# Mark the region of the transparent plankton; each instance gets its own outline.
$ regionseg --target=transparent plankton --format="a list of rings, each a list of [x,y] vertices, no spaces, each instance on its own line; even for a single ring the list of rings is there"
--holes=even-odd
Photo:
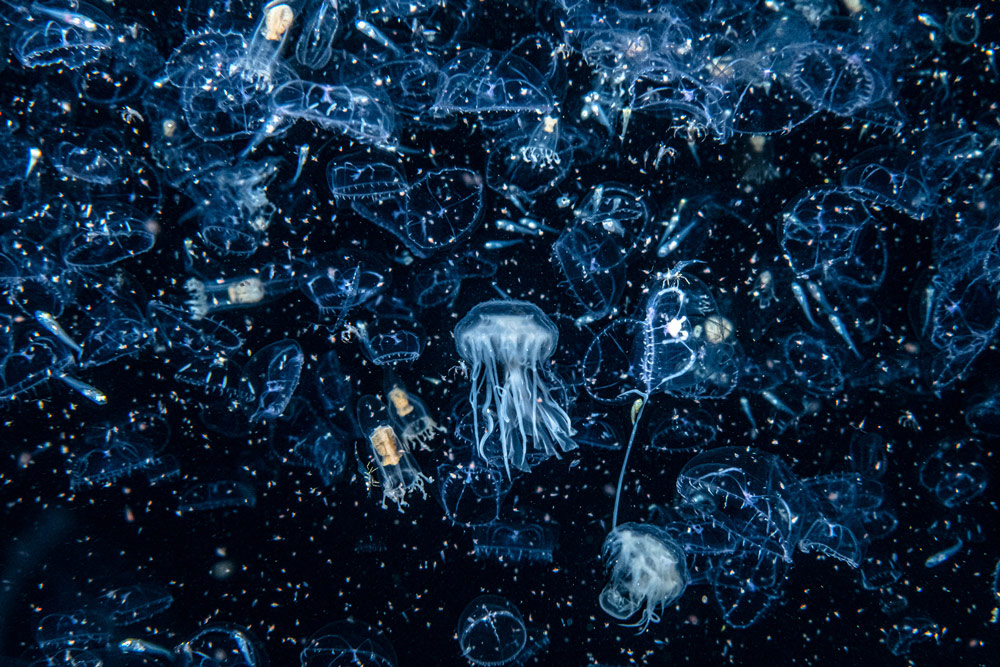
[[[390,379],[386,384],[386,393],[389,403],[389,416],[392,423],[401,434],[402,439],[406,446],[411,449],[418,445],[423,450],[430,451],[429,443],[437,433],[444,431],[430,415],[425,403],[417,396],[408,392],[398,380]]]
[[[683,549],[660,528],[647,524],[627,523],[617,527],[606,538],[603,549],[603,557],[611,578],[599,596],[600,607],[617,620],[625,620],[641,612],[634,626],[641,626],[640,633],[650,624],[659,622],[662,609],[682,595],[689,581]]]
[[[268,302],[294,289],[297,284],[293,276],[282,268],[270,264],[257,275],[247,276],[225,280],[221,279],[210,282],[205,282],[196,278],[191,278],[183,285],[190,295],[186,303],[193,320],[201,320],[212,312],[254,307]]]
[[[406,443],[398,438],[389,420],[389,416],[385,406],[377,397],[369,395],[361,398],[358,407],[358,416],[359,424],[369,440],[383,493],[382,507],[386,508],[386,499],[396,503],[400,512],[408,504],[405,499],[406,494],[415,488],[426,498],[424,484],[432,480],[421,472]]]
[[[555,351],[558,339],[558,329],[542,310],[530,302],[497,300],[478,304],[455,328],[456,347],[461,357],[471,364],[471,384],[470,397],[479,456],[490,461],[487,443],[495,428],[499,427],[499,439],[504,466],[509,477],[511,466],[524,471],[530,470],[528,455],[531,448],[537,460],[575,449],[570,418],[552,396],[544,379],[543,364]],[[480,418],[485,421],[485,431],[479,431]]]

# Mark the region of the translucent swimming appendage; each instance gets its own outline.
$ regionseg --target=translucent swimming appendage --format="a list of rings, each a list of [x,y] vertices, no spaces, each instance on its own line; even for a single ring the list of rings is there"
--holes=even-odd
[[[407,504],[405,497],[410,490],[417,489],[426,498],[424,484],[433,481],[422,473],[406,443],[398,438],[395,431],[389,422],[387,410],[382,402],[374,396],[365,396],[359,401],[358,416],[361,427],[368,437],[379,473],[380,485],[383,490],[382,508],[386,508],[386,498],[395,503],[401,512]]]
[[[651,623],[659,622],[662,608],[679,598],[687,586],[688,576],[684,552],[681,547],[660,528],[647,524],[628,523],[617,527],[609,534],[604,543],[603,557],[612,577],[599,596],[600,607],[609,615],[619,620],[628,619],[641,611],[639,619],[631,625],[640,627],[640,633]]]

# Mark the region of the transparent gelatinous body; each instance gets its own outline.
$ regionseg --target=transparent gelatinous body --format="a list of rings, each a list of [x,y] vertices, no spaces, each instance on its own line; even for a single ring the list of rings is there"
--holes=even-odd
[[[100,610],[81,609],[66,613],[55,613],[47,615],[41,619],[35,633],[35,638],[39,648],[46,653],[54,654],[72,647],[80,648],[104,646],[111,638],[113,625],[108,617]]]
[[[685,465],[677,479],[677,494],[693,507],[713,525],[731,536],[733,540],[745,542],[782,560],[790,561],[801,525],[801,490],[788,468],[774,455],[753,451],[748,452],[729,447],[709,450],[696,456]]]
[[[426,336],[422,325],[412,316],[401,311],[380,314],[372,323],[358,322],[354,329],[368,359],[380,366],[416,361],[423,352],[426,341]]]
[[[502,472],[474,459],[466,463],[458,464],[444,463],[437,468],[438,495],[447,517],[454,523],[475,526],[489,524],[496,521],[499,515],[500,507],[511,485]]]
[[[312,0],[307,7],[310,11],[295,46],[295,57],[297,62],[309,69],[321,69],[328,63],[331,57],[333,48],[333,42],[340,24],[338,12],[338,0]]]
[[[373,178],[377,172],[379,180],[373,183],[376,190],[391,189],[375,201],[355,197],[351,201],[352,210],[391,233],[404,243],[410,251],[421,257],[427,257],[434,253],[457,244],[472,234],[482,221],[484,206],[484,187],[482,175],[469,169],[453,167],[428,172],[403,191],[397,191],[393,186],[395,177],[381,168],[376,172],[361,174],[366,178]]]
[[[644,303],[636,319],[620,318],[608,325],[595,339],[586,353],[585,366],[588,393],[599,401],[624,402],[632,394],[647,396],[658,393],[667,393],[683,397],[700,399],[724,397],[734,388],[739,377],[742,352],[735,339],[733,325],[720,311],[707,286],[697,279],[680,274],[661,276],[650,284]]]
[[[940,443],[937,450],[921,464],[919,480],[922,485],[933,493],[940,502],[950,508],[957,507],[979,496],[986,490],[989,478],[988,469],[977,459],[981,456],[977,442],[969,440],[965,441]]]
[[[441,113],[471,113],[524,112],[549,113],[553,107],[552,94],[538,70],[517,55],[502,54],[478,48],[466,49],[444,66],[443,71],[448,78],[441,90],[433,110]]]
[[[807,529],[799,542],[799,547],[802,551],[807,552],[814,550],[831,557],[844,561],[850,566],[856,568],[860,565],[863,553],[863,547],[851,528],[821,516],[813,522]]]
[[[688,577],[684,551],[667,533],[655,526],[647,524],[626,523],[616,527],[605,540],[602,557],[610,574],[610,580],[599,596],[600,607],[609,615],[619,620],[626,620],[641,612],[636,624],[644,630],[650,623],[659,623],[661,610],[681,596],[687,585]]]
[[[107,609],[116,625],[128,625],[148,619],[168,609],[173,604],[173,596],[166,588],[156,584],[149,583],[141,584],[137,583],[113,588],[102,593],[99,598],[103,606]]]
[[[661,410],[658,416],[653,418],[650,425],[651,437],[648,447],[665,452],[675,452],[698,451],[711,445],[717,437],[718,429],[715,418],[706,410],[699,408],[675,409],[669,410]]]
[[[397,657],[391,644],[383,633],[365,623],[352,619],[327,624],[311,636],[300,654],[301,667],[328,667],[334,665],[364,665],[372,667],[396,667]]]
[[[11,46],[14,53],[23,65],[28,68],[57,65],[70,69],[76,69],[95,61],[113,47],[115,39],[114,27],[100,11],[90,6],[73,4],[75,11],[46,6],[41,3],[32,3],[31,11],[37,12],[37,21],[24,28]]]
[[[155,466],[158,460],[150,449],[140,444],[118,441],[114,441],[103,447],[96,447],[75,461],[71,471],[71,487],[73,491],[94,487],[111,485],[121,479]]]
[[[382,508],[385,508],[387,499],[395,503],[401,513],[407,504],[406,495],[416,489],[426,498],[425,483],[432,481],[421,472],[412,454],[405,443],[399,439],[389,420],[389,416],[385,406],[376,396],[364,396],[358,402],[358,424],[369,440],[375,464],[379,471],[379,482],[383,492]]]
[[[256,351],[244,367],[239,384],[238,393],[247,404],[251,422],[275,418],[281,415],[297,388],[304,359],[301,348],[295,340],[276,341]]]
[[[80,222],[80,231],[73,235],[63,252],[64,261],[71,266],[82,269],[91,269],[111,265],[149,251],[154,246],[155,236],[152,230],[138,219],[139,213],[120,205],[115,205],[99,210],[95,210]]]
[[[518,521],[498,521],[478,528],[474,531],[474,553],[477,558],[489,558],[503,561],[537,563],[551,563],[556,543],[557,531],[553,525]]]
[[[517,607],[503,597],[492,595],[483,595],[470,602],[462,613],[458,628],[458,640],[462,656],[473,665],[494,666],[511,664],[526,646],[529,640],[528,629]]]
[[[566,226],[552,246],[552,259],[566,281],[568,291],[583,308],[582,322],[589,322],[605,317],[616,307],[622,295],[625,283],[625,266],[620,261],[620,246],[606,234],[586,226]]]
[[[256,493],[252,486],[236,480],[220,480],[216,481],[197,483],[187,488],[181,495],[178,507],[178,512],[188,512],[235,508],[252,507],[256,506]]]
[[[499,427],[502,462],[509,476],[511,467],[530,471],[527,455],[532,448],[546,457],[576,449],[570,418],[550,393],[543,372],[543,362],[553,355],[558,341],[558,331],[553,322],[533,303],[514,301],[492,301],[479,304],[468,313],[455,328],[456,348],[461,356],[472,365],[470,398],[479,455],[487,460],[486,443],[495,428]],[[480,436],[479,419],[485,421],[485,430]]]
[[[384,259],[352,252],[340,252],[320,255],[313,260],[305,272],[301,287],[306,296],[318,306],[321,316],[334,316],[337,327],[351,309],[366,302],[380,293],[389,285],[390,275],[386,269]]]
[[[425,450],[430,450],[429,444],[437,434],[444,430],[435,421],[431,416],[424,402],[417,396],[407,391],[405,387],[398,381],[391,380],[387,382],[386,395],[388,402],[390,419],[407,447],[412,450],[418,446]]]
[[[266,303],[298,287],[298,281],[287,267],[269,265],[255,275],[206,282],[195,278],[188,279],[184,285],[190,296],[186,303],[194,320],[198,320],[213,312],[237,309],[252,308]]]
[[[391,106],[376,97],[373,92],[341,85],[335,85],[298,80],[292,80],[275,90],[272,100],[277,114],[281,117],[305,120],[325,129],[340,131],[359,141],[376,145],[392,145],[395,128],[395,118]]]
[[[395,165],[356,158],[330,161],[327,170],[328,184],[334,198],[340,200],[363,199],[376,199],[382,196],[404,193],[410,188],[403,173]]]

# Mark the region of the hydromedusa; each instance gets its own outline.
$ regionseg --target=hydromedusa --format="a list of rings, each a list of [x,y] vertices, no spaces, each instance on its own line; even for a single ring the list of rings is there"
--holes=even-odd
[[[511,466],[524,471],[530,471],[528,456],[530,446],[544,458],[575,449],[574,434],[568,414],[552,397],[543,374],[543,364],[555,351],[558,340],[558,329],[540,308],[528,302],[495,300],[477,305],[460,321],[455,330],[456,348],[461,357],[471,364],[471,383],[470,398],[479,455],[488,461],[486,443],[498,426],[502,460],[509,477]],[[485,422],[485,431],[479,429],[480,416]]]
[[[641,615],[634,625],[641,626],[640,632],[645,630],[649,623],[657,623],[660,619],[659,611],[682,595],[688,583],[688,574],[683,549],[660,528],[649,524],[627,523],[615,528],[605,540],[602,554],[612,577],[599,596],[600,607],[609,615],[619,620],[626,620],[641,611]]]

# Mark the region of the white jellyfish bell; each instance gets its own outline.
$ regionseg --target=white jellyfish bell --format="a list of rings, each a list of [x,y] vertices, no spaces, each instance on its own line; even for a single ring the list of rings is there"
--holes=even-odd
[[[631,625],[640,627],[640,633],[651,623],[659,622],[662,609],[682,595],[689,581],[684,551],[662,528],[647,524],[626,523],[615,528],[605,540],[602,556],[610,573],[610,580],[599,596],[600,607],[609,615],[619,620],[627,620],[641,611],[641,616]]]
[[[553,398],[545,381],[543,363],[555,352],[559,330],[541,309],[529,302],[495,300],[477,305],[460,321],[455,330],[456,348],[461,357],[470,364],[470,399],[479,456],[488,461],[487,442],[495,430],[499,430],[499,440],[504,467],[509,477],[511,466],[527,472],[530,468],[528,457],[530,449],[544,458],[575,449],[574,434],[568,414]],[[485,423],[485,431],[479,431],[480,416]]]

